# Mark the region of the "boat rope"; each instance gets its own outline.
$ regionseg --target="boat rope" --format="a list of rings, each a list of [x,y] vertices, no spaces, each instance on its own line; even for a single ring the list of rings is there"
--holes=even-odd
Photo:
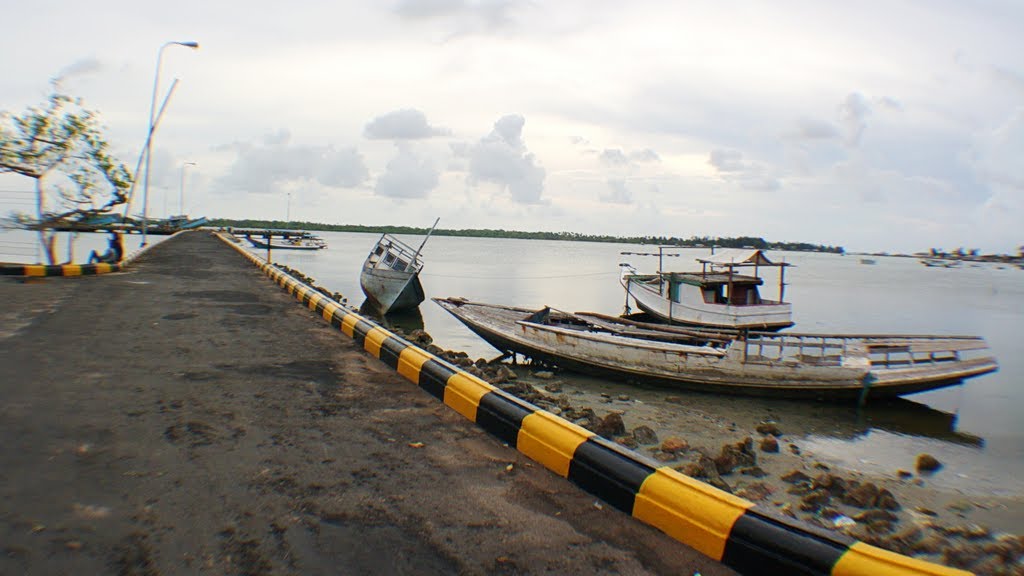
[[[470,279],[491,280],[512,280],[525,279],[529,280],[540,279],[554,279],[567,278],[588,277],[614,275],[618,275],[618,272],[599,272],[593,273],[563,275],[541,276],[479,276],[457,275],[450,275],[432,274],[420,273],[421,276],[443,278]]]

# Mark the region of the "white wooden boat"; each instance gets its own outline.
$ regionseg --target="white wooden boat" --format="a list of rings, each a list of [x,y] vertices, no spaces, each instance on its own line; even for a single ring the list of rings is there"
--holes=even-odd
[[[765,256],[763,251],[754,249],[723,249],[705,258],[696,259],[703,265],[700,272],[664,272],[660,261],[657,274],[637,274],[631,268],[623,267],[621,282],[627,292],[627,304],[631,296],[640,309],[663,322],[726,329],[749,329],[765,331],[779,330],[793,325],[791,304],[783,301],[785,263],[774,263]],[[758,272],[765,267],[779,268],[779,291],[777,300],[762,298],[759,288],[764,282]],[[738,274],[736,269],[753,268],[753,275]],[[663,246],[659,251],[659,261],[662,255]]]
[[[995,371],[999,367],[982,337],[962,336],[863,335],[747,333],[702,330],[642,323],[591,313],[571,314],[547,308],[536,310],[478,303],[455,298],[433,300],[498,350],[509,354],[516,353],[568,369],[632,381],[647,381],[715,393],[862,401],[886,398],[959,384],[965,379]]]
[[[381,314],[416,308],[426,298],[418,275],[423,267],[421,252],[427,240],[437,225],[438,219],[429,231],[418,249],[414,249],[388,233],[382,235],[365,260],[360,275],[360,286],[369,303]]]

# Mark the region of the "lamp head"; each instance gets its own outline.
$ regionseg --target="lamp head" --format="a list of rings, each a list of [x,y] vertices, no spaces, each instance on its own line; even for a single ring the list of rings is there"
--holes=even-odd
[[[176,42],[176,44],[192,48],[192,49],[196,49],[200,48],[198,42],[192,41],[189,41],[185,42]]]

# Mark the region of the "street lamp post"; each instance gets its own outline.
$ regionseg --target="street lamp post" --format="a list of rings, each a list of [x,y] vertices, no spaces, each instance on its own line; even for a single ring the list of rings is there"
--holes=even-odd
[[[197,164],[194,162],[183,162],[181,170],[181,176],[179,194],[179,215],[186,215],[183,207],[183,198],[185,179],[185,170],[187,166],[194,166]]]
[[[166,47],[173,45],[179,45],[194,49],[198,49],[199,45],[197,42],[191,41],[182,42],[178,41],[170,41],[162,45],[158,52],[153,91],[149,116],[145,155],[146,161],[144,182],[143,213],[142,246],[147,245],[148,213],[148,194],[151,153],[151,145],[154,129],[154,120],[155,110],[163,52]]]

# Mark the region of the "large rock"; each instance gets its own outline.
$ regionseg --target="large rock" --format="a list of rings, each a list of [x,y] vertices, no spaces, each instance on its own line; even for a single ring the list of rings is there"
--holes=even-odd
[[[842,499],[843,503],[860,508],[870,508],[875,506],[879,493],[879,488],[873,483],[869,482],[859,483],[855,481],[851,481]]]
[[[624,434],[626,430],[624,423],[620,414],[612,412],[599,421],[594,432],[599,435],[608,438]]]
[[[643,425],[636,428],[632,431],[632,435],[639,444],[649,445],[658,443],[658,437],[654,430],[648,426]]]
[[[812,487],[816,489],[820,488],[826,490],[834,496],[841,497],[844,495],[847,485],[846,481],[841,477],[828,473],[823,473],[816,476],[812,482]]]
[[[811,481],[811,478],[801,471],[797,470],[793,470],[788,473],[782,476],[781,479],[785,482],[793,484],[808,483],[808,485]]]
[[[685,452],[689,449],[689,445],[687,441],[678,437],[673,436],[664,440],[661,445],[661,450],[666,452],[677,453]]]
[[[922,453],[917,456],[916,463],[916,468],[919,472],[924,471],[928,472],[935,471],[942,467],[942,464],[933,456],[926,453]]]
[[[754,502],[759,502],[767,500],[773,493],[775,489],[763,482],[754,482],[736,491],[736,495],[751,501]]]
[[[755,466],[757,464],[756,459],[756,454],[753,449],[753,442],[752,438],[748,437],[743,440],[734,444],[726,444],[722,446],[721,453],[714,460],[720,474],[729,474],[737,467]]]
[[[782,433],[776,422],[771,421],[758,424],[755,429],[759,434],[765,435],[769,435],[775,437],[781,436]]]
[[[763,437],[760,443],[760,448],[763,452],[772,453],[779,453],[779,444],[775,437],[771,436]]]

